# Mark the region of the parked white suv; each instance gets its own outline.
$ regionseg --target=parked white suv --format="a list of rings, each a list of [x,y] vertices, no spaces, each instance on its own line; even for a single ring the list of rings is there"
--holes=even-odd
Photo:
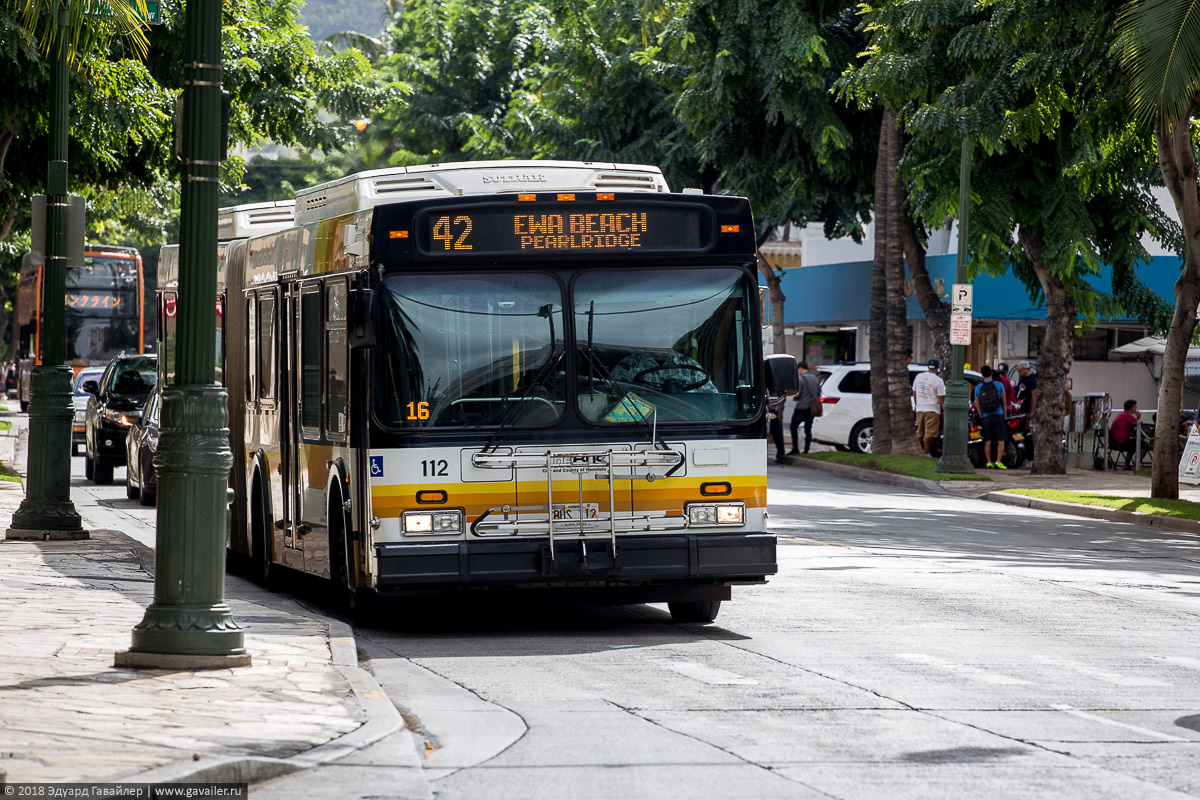
[[[821,383],[823,414],[814,420],[813,437],[815,441],[860,453],[871,453],[873,437],[873,412],[871,402],[871,375],[869,362],[849,362],[843,364],[818,367],[818,376]],[[973,393],[975,385],[982,381],[982,376],[974,370],[966,370],[965,375]],[[924,364],[909,364],[910,382],[929,368]],[[950,373],[946,367],[940,374],[946,379]]]

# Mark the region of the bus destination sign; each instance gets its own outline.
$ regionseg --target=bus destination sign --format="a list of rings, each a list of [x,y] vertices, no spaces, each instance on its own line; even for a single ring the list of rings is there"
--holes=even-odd
[[[706,211],[699,208],[661,208],[645,205],[606,206],[572,206],[563,208],[452,209],[431,210],[423,219],[423,249],[431,255],[502,254],[529,252],[695,251],[706,248]]]

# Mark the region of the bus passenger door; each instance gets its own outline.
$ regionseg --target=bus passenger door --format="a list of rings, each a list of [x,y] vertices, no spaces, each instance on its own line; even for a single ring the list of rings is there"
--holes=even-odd
[[[298,534],[299,517],[297,505],[299,425],[297,404],[299,331],[299,287],[292,285],[284,289],[284,309],[280,331],[281,344],[280,348],[283,395],[280,401],[280,415],[281,429],[279,434],[283,491],[279,508],[284,544],[282,559],[287,566],[297,569],[303,569],[303,557],[301,538]]]

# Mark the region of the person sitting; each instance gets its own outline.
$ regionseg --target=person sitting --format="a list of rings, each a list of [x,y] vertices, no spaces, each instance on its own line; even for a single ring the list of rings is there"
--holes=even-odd
[[[1136,446],[1136,436],[1140,418],[1136,400],[1129,399],[1124,402],[1123,410],[1111,423],[1109,431],[1111,449],[1126,454],[1128,463],[1128,457],[1134,454]]]
[[[648,346],[628,353],[613,368],[611,374],[615,381],[645,386],[653,390],[670,394],[689,392],[716,393],[716,389],[707,372],[697,361],[676,349],[678,341],[669,319],[661,315],[651,316],[647,324],[646,339]]]

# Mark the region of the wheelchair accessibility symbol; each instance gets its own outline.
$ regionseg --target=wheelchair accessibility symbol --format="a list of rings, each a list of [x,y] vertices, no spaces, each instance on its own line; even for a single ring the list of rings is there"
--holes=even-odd
[[[382,456],[370,456],[369,460],[370,476],[374,478],[379,477],[383,477],[384,473]]]

